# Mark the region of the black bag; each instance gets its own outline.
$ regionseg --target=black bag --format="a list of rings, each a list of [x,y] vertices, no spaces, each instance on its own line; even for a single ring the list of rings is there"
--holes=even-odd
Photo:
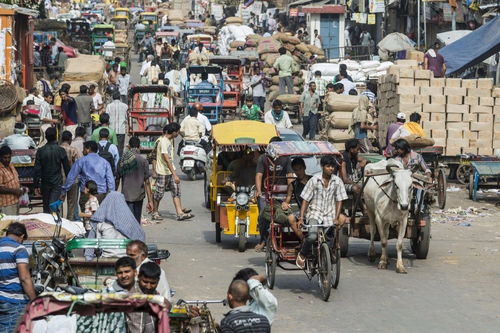
[[[102,147],[99,143],[98,146],[98,155],[106,160],[110,165],[112,172],[114,176],[116,175],[116,171],[115,164],[113,156],[109,151],[109,148],[111,145],[110,141],[109,143],[108,141],[105,147]]]

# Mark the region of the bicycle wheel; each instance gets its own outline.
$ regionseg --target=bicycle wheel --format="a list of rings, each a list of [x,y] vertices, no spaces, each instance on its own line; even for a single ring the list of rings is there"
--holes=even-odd
[[[341,256],[341,252],[340,249],[335,248],[336,246],[331,250],[331,261],[332,265],[331,272],[331,282],[333,289],[337,289],[339,283],[340,277]]]
[[[265,268],[267,279],[267,286],[269,289],[273,289],[275,283],[275,279],[277,262],[277,256],[273,249],[271,245],[271,240],[269,239],[267,243],[266,250],[265,264]]]
[[[332,269],[332,264],[330,256],[330,248],[326,242],[321,244],[318,263],[319,278],[319,282],[321,294],[321,296],[324,301],[328,301],[330,294],[332,285],[331,281]]]

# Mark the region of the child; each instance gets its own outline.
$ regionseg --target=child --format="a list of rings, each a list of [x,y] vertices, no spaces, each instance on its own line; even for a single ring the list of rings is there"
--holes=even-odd
[[[85,205],[85,209],[84,213],[79,214],[84,220],[84,226],[87,233],[91,230],[91,225],[89,219],[96,211],[99,207],[99,203],[97,198],[98,190],[96,182],[92,180],[88,180],[85,186],[84,193],[88,195],[88,199]]]
[[[259,106],[255,104],[253,104],[253,97],[251,96],[246,96],[245,100],[245,104],[242,108],[242,115],[248,120],[253,120],[260,121],[261,119],[262,114],[263,114]]]

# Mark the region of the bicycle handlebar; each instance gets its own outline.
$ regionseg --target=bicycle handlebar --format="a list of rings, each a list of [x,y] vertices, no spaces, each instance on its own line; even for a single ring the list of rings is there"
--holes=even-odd
[[[217,304],[221,303],[225,306],[227,305],[227,301],[226,299],[220,300],[200,300],[186,301],[182,299],[179,299],[176,304],[179,305],[183,304],[190,305],[209,304]]]

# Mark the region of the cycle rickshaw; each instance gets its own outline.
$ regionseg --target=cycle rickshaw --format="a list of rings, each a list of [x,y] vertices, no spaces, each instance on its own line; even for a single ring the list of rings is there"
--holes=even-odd
[[[272,290],[276,280],[276,266],[286,270],[301,270],[295,266],[300,246],[300,241],[291,228],[275,222],[274,204],[276,200],[282,199],[287,192],[287,185],[276,185],[279,180],[275,171],[271,173],[268,169],[265,182],[266,201],[271,211],[270,233],[266,248],[265,265],[267,278],[267,286]],[[304,271],[309,280],[318,274],[321,297],[325,302],[329,299],[332,287],[336,289],[340,278],[340,249],[339,238],[340,226],[310,225],[305,224],[305,231],[312,227],[319,227],[318,238],[313,247],[313,255],[306,259],[306,267]],[[268,163],[271,169],[276,170],[275,161],[281,157],[320,157],[326,155],[342,156],[329,142],[312,141],[304,142],[287,141],[289,142],[274,142],[269,144],[266,151]]]

